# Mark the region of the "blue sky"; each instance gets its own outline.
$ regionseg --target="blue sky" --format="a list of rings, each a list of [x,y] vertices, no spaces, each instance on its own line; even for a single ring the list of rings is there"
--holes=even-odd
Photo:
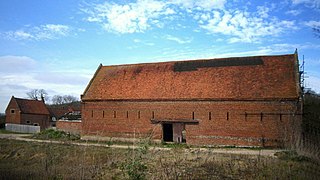
[[[167,1],[155,0],[120,1],[50,0],[1,0],[0,6],[0,112],[4,112],[11,96],[26,97],[26,92],[32,89],[46,89],[50,96],[70,94],[79,97],[85,88],[99,64],[107,65],[192,59],[260,55],[272,55],[293,53],[297,47],[300,59],[305,55],[307,77],[306,86],[320,93],[320,38],[316,38],[312,30],[312,26],[320,26],[320,0],[247,1],[243,0],[171,0]]]

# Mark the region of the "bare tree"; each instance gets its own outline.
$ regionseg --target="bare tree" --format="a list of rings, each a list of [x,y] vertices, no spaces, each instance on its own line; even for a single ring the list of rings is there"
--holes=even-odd
[[[36,89],[34,89],[26,93],[29,98],[37,100],[38,98],[38,90]]]
[[[43,89],[34,89],[30,90],[30,91],[26,93],[29,98],[36,100],[42,100],[46,99],[47,101],[48,97],[47,98],[48,93]]]
[[[63,95],[65,96],[58,95],[54,95],[52,98],[52,103],[57,105],[62,104],[66,104],[74,102],[79,101],[77,97],[70,95]]]
[[[54,95],[51,100],[53,104],[59,105],[57,104],[63,104],[64,102],[64,100],[62,96],[58,95]]]
[[[74,96],[70,95],[67,95],[63,96],[64,103],[70,103],[78,101],[78,98]]]

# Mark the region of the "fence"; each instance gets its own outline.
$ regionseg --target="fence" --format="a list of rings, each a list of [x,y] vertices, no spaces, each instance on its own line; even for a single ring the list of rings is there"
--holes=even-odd
[[[9,131],[24,133],[35,133],[40,132],[40,126],[25,125],[17,124],[12,124],[6,123],[5,125],[5,129]]]

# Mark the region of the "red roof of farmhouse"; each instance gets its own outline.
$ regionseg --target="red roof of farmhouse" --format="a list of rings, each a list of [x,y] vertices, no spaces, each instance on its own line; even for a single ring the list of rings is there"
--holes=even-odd
[[[49,113],[49,112],[44,102],[42,101],[36,100],[22,99],[13,97],[16,101],[19,107],[21,112],[27,114],[39,114],[48,115]]]
[[[82,100],[210,100],[218,99],[235,100],[281,99],[295,99],[299,97],[299,75],[297,54],[291,54],[287,55],[267,56],[240,57],[181,61],[154,63],[108,66],[104,66],[100,65],[83,94]]]

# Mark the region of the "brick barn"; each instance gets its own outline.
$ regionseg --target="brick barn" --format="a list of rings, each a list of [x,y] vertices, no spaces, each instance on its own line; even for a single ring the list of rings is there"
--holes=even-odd
[[[127,140],[139,137],[150,137],[154,140],[169,142],[184,142],[195,145],[224,145],[247,146],[283,146],[292,141],[296,135],[300,125],[301,117],[300,79],[297,53],[288,55],[268,56],[239,57],[215,59],[152,63],[125,65],[107,66],[100,65],[81,97],[82,101],[82,134],[89,137],[94,136],[109,137]]]
[[[6,109],[6,123],[12,124],[31,125],[36,126],[40,126],[41,130],[46,128],[50,126],[50,115],[48,110],[44,102],[43,101],[35,100],[23,99],[12,96],[10,101]]]

